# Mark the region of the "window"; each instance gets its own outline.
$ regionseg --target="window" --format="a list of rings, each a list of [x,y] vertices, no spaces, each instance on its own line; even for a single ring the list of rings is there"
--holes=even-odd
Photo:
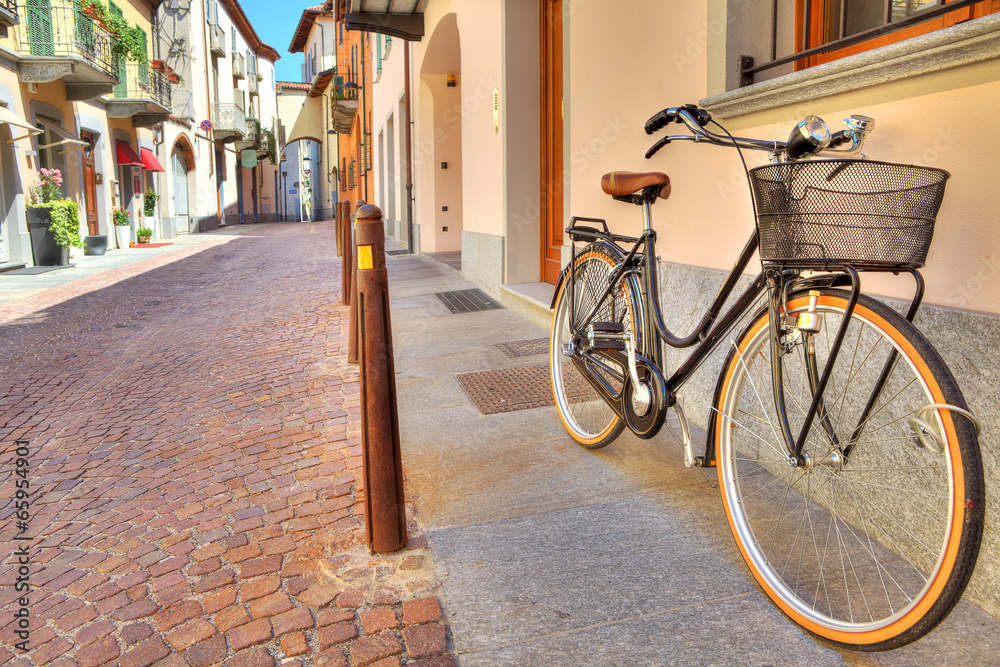
[[[763,23],[771,29],[761,32],[761,22],[728,21],[727,44],[727,62],[736,67],[730,71],[729,88],[744,86],[780,75],[826,63],[946,28],[959,23],[1000,11],[1000,0],[738,0],[729,0],[728,12],[736,16],[752,13],[766,15],[770,20]]]
[[[799,61],[796,65],[796,70],[823,63],[931,32],[1000,10],[1000,3],[994,0],[982,1],[953,10],[947,10],[945,0],[892,0],[885,3],[866,0],[809,0],[808,42],[802,42],[806,32],[804,11],[797,16],[797,51],[847,39],[848,45],[833,51],[814,55]],[[864,40],[854,44],[849,43],[860,38]]]
[[[63,197],[67,197],[67,174],[66,170],[64,146],[61,138],[49,127],[44,123],[36,122],[36,128],[42,130],[42,134],[37,135],[37,160],[39,169],[59,169],[63,177],[63,183],[61,189]],[[43,117],[47,124],[61,127],[61,123],[55,119]],[[39,114],[38,119],[44,119]]]

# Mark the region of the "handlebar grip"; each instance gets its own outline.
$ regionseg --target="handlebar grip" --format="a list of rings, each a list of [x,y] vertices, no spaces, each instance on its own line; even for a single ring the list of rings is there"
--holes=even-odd
[[[652,134],[676,119],[676,113],[674,109],[664,109],[656,114],[646,121],[644,127],[646,134]]]
[[[664,146],[671,142],[671,136],[665,136],[658,141],[646,151],[645,156],[646,159],[649,159]]]

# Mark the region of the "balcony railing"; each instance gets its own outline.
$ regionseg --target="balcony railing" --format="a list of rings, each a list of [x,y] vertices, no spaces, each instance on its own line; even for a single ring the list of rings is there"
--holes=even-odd
[[[119,72],[120,83],[114,87],[113,96],[117,99],[138,99],[151,101],[166,109],[170,109],[170,103],[171,93],[169,80],[165,74],[152,68],[146,63],[138,63],[130,61],[121,66]]]
[[[243,54],[233,53],[232,62],[232,67],[233,77],[236,79],[244,79],[246,70],[245,59]]]
[[[51,6],[43,5],[22,6],[17,9],[20,23],[14,32],[14,48],[22,56],[37,56],[82,59],[95,69],[114,78],[118,73],[117,60],[111,52],[112,36],[108,31],[73,6]]]
[[[0,0],[0,31],[3,37],[7,37],[6,27],[16,25],[20,22],[18,11],[18,6],[16,0]]]
[[[209,27],[209,45],[211,53],[218,56],[224,56],[226,48],[225,37],[225,32],[221,26],[217,24],[211,24]]]
[[[256,77],[257,75],[253,73],[250,73],[246,80],[247,80],[247,88],[250,95],[258,95],[258,85],[259,83]]]
[[[358,109],[358,102],[359,90],[357,73],[351,65],[351,61],[346,60],[338,64],[334,76],[334,97],[333,124],[335,131],[341,134],[349,134]]]
[[[244,122],[245,128],[243,136],[237,139],[235,143],[236,150],[243,150],[255,147],[259,125],[259,121],[253,117],[246,117]]]
[[[213,131],[217,138],[224,138],[219,135],[230,136],[239,139],[247,134],[247,127],[245,114],[244,110],[235,104],[225,103],[213,104]]]
[[[335,67],[334,84],[334,96],[336,100],[358,100],[358,83],[359,79],[357,74],[351,66],[350,62],[345,60]]]

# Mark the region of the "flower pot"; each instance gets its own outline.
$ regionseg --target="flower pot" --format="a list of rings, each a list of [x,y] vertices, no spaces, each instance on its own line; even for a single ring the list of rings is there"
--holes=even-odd
[[[151,236],[147,235],[143,235],[145,236],[139,236],[138,235],[137,240],[139,244],[147,244],[151,240]]]
[[[175,73],[171,72],[168,76],[169,82],[172,84],[178,84],[180,81],[180,76]]]
[[[164,61],[156,59],[151,60],[151,65],[154,70],[162,72],[166,72],[167,68],[166,64]]]
[[[32,208],[28,207],[26,211],[26,216],[35,266],[56,266],[68,264],[68,250],[57,245],[53,235],[49,228],[51,218],[49,209]]]
[[[131,226],[114,226],[118,249],[123,249],[128,248],[131,238]]]
[[[84,237],[84,248],[87,255],[95,256],[104,255],[106,252],[108,245],[108,235],[89,235]]]

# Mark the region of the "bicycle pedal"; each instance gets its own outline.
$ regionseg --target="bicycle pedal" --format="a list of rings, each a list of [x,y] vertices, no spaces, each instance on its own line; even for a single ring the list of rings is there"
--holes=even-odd
[[[587,328],[587,336],[591,349],[596,350],[626,350],[626,336],[624,324],[615,322],[594,322]]]

